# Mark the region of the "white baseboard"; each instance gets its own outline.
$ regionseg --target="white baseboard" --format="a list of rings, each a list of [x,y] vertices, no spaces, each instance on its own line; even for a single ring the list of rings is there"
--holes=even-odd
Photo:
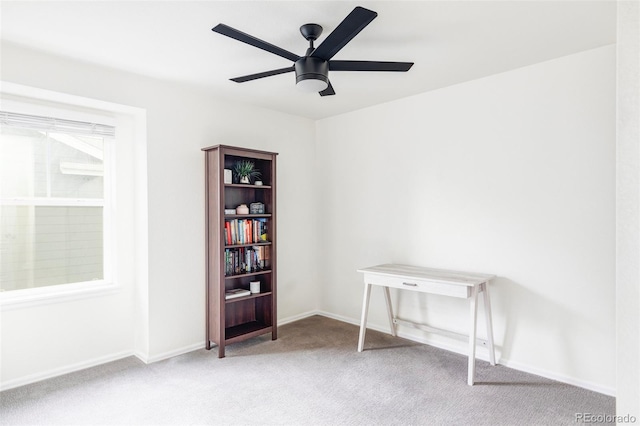
[[[132,354],[145,363],[148,364],[160,361],[166,359],[204,348],[206,346],[204,342],[196,342],[196,343],[152,356],[138,352]],[[278,320],[278,326],[293,322],[318,314],[318,311],[311,311]]]
[[[194,344],[159,354],[151,356],[139,352],[125,351],[100,357],[54,369],[49,370],[6,381],[0,382],[0,391],[11,389],[44,380],[71,373],[132,356],[136,357],[146,364],[162,360],[203,348],[205,347],[204,342],[199,342]]]
[[[147,364],[170,358],[204,348],[205,342],[198,342],[176,349],[151,356],[137,352],[125,351],[38,373],[0,383],[0,391],[14,388],[114,361],[131,356],[135,356]],[[506,367],[543,377],[611,396],[615,396],[615,388],[604,386],[535,367],[527,364],[499,357],[498,363]],[[399,331],[398,336],[405,339],[429,345],[460,354],[467,355],[466,346],[454,340],[449,342]],[[318,315],[359,326],[359,320],[319,310],[315,310],[281,319],[277,322],[279,326],[313,316]],[[368,323],[366,328],[389,334],[389,326],[384,327],[377,324]],[[477,357],[485,361],[489,360],[488,353],[485,348],[478,348]]]
[[[0,383],[0,391],[2,391],[18,387],[59,376],[114,361],[134,355],[131,351],[124,351],[122,352],[116,353],[96,358],[73,364],[58,368],[56,368],[10,380]]]
[[[582,380],[551,371],[543,369],[520,362],[502,358],[497,353],[495,361],[499,364],[509,368],[579,387],[610,396],[615,396],[616,392],[615,388],[610,387]],[[422,332],[421,335],[414,334],[398,331],[398,336],[402,338],[420,343],[426,344],[456,353],[467,355],[467,346],[453,339],[443,340],[435,339],[427,337],[427,333]],[[323,311],[315,311],[314,314],[320,315],[337,320],[359,326],[361,322],[356,319],[335,314]],[[489,354],[487,348],[477,347],[477,358],[489,362]],[[367,328],[386,333],[390,332],[389,326],[382,326],[367,322]]]
[[[199,342],[152,356],[138,352],[132,354],[145,363],[148,364],[160,361],[166,359],[204,348],[206,346],[204,342]],[[278,326],[297,321],[317,314],[316,310],[315,310],[278,320]]]
[[[521,371],[543,377],[557,381],[586,389],[603,394],[614,397],[616,396],[616,388],[605,386],[599,384],[578,379],[558,373],[545,370],[532,366],[515,361],[509,360],[501,360],[500,364],[512,369]]]
[[[145,356],[144,354],[136,353],[134,355],[147,364],[153,363],[180,355],[200,349],[205,348],[205,341],[195,343],[176,349],[151,356]]]
[[[425,344],[463,355],[467,355],[468,347],[467,343],[445,338],[437,339],[429,338],[424,332],[414,331],[414,333],[408,333],[398,330],[397,335],[402,338],[419,343]],[[360,326],[359,320],[328,313],[328,312],[319,311],[317,314],[345,322],[355,325]],[[489,353],[487,348],[477,347],[476,352],[477,359],[489,362]],[[367,328],[384,333],[389,334],[390,330],[389,326],[384,327],[367,322]]]
[[[280,326],[293,322],[306,318],[316,315],[317,315],[321,314],[316,310],[312,310],[314,311],[309,311],[304,313],[288,317],[283,319],[279,319],[277,323],[279,327]]]

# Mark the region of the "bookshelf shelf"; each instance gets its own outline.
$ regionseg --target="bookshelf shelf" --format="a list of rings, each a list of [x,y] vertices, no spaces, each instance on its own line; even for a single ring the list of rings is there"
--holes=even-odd
[[[232,215],[225,215],[225,219],[240,219],[247,218],[245,219],[254,218],[270,218],[273,216],[270,214],[249,214],[241,215],[236,214]]]
[[[265,274],[269,274],[273,271],[269,270],[263,270],[259,271],[256,271],[248,273],[244,273],[231,275],[227,275],[224,277],[226,281],[227,280],[236,279],[244,277],[251,277]]]
[[[222,145],[217,145],[202,149],[205,153],[206,181],[206,260],[207,264],[206,329],[206,349],[218,346],[218,357],[225,357],[225,345],[269,333],[274,341],[277,337],[276,292],[276,153]],[[233,169],[237,161],[250,160],[260,172],[263,185],[224,183],[224,169]],[[264,214],[222,214],[226,210],[234,209],[241,204],[248,205],[261,202],[264,206]],[[225,299],[225,292],[234,289],[250,289],[250,282],[260,281],[260,293]]]
[[[225,189],[226,188],[232,188],[253,189],[262,190],[267,189],[272,189],[272,186],[268,185],[260,185],[240,184],[224,184]]]
[[[272,332],[272,326],[266,324],[261,322],[254,321],[231,327],[227,331],[227,339],[228,343],[231,343],[244,340],[248,338],[255,337],[267,333]]]
[[[243,301],[245,300],[258,298],[263,297],[271,296],[272,292],[263,292],[265,293],[250,294],[252,295],[230,299],[225,300],[226,305],[230,304]]]
[[[225,248],[237,248],[246,247],[259,246],[263,246],[270,245],[271,243],[269,240],[268,242],[252,243],[241,244],[231,245],[225,245]]]

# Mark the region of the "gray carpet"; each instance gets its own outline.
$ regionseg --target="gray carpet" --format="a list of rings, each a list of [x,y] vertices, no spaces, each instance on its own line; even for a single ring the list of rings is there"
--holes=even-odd
[[[200,350],[147,366],[133,357],[0,393],[0,424],[116,424],[147,425],[151,424],[200,425],[270,424],[303,425],[428,425],[439,424],[464,425],[549,425],[576,424],[575,413],[614,414],[615,400],[611,397],[484,362],[477,362],[477,384],[472,387],[466,385],[467,357],[369,330],[364,353],[356,352],[358,330],[356,326],[319,316],[314,316],[280,327],[278,340],[272,342],[269,335],[227,346],[227,358],[218,359],[216,351]]]

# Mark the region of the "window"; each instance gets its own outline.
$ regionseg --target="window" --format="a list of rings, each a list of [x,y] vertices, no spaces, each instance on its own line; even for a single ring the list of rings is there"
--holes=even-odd
[[[112,186],[110,169],[113,165],[112,147],[115,130],[113,126],[103,124],[0,111],[0,290],[6,292],[72,284],[104,283],[111,280],[110,251]]]

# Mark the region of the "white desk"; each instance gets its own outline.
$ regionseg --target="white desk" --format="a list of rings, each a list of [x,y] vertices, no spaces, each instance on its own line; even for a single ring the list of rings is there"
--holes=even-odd
[[[359,352],[363,351],[370,294],[372,285],[383,286],[392,336],[396,336],[396,324],[408,324],[432,332],[448,334],[457,334],[402,320],[393,316],[389,287],[407,290],[470,299],[469,350],[468,373],[468,385],[474,385],[477,318],[478,294],[483,292],[489,354],[491,365],[495,365],[495,358],[488,282],[496,276],[492,275],[472,273],[427,268],[414,266],[390,264],[385,264],[357,270],[364,274],[364,280],[365,286],[358,347]]]

